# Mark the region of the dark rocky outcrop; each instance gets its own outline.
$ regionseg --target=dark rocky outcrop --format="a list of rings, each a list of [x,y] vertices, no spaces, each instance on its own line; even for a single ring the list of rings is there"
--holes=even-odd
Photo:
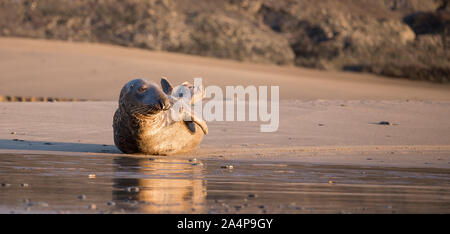
[[[41,0],[2,0],[0,4],[0,35],[108,43],[126,46],[169,51],[262,63],[291,64],[315,68],[369,72],[382,75],[447,83],[450,71],[450,53],[449,0],[443,0],[242,0]]]

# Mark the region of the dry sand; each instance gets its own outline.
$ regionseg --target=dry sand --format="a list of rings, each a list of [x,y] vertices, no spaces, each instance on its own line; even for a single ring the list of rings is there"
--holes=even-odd
[[[233,61],[163,52],[155,52],[137,49],[106,45],[11,38],[0,38],[0,95],[54,96],[59,97],[96,99],[101,100],[117,100],[119,92],[124,83],[134,78],[145,78],[157,80],[162,76],[166,76],[174,83],[178,83],[198,77],[202,77],[205,85],[280,85],[280,99],[291,99],[310,100],[319,99],[342,100],[450,100],[450,85],[443,85],[377,77],[372,75],[357,73],[331,72],[303,69],[296,67],[283,67],[267,64],[250,64]]]
[[[113,145],[112,134],[112,115],[117,105],[115,101],[123,84],[132,78],[141,77],[156,80],[163,75],[176,83],[202,76],[205,85],[279,85],[281,98],[280,109],[280,129],[273,133],[259,133],[259,122],[209,122],[210,134],[206,136],[199,149],[186,157],[192,156],[230,160],[242,160],[253,159],[273,161],[288,161],[329,164],[379,165],[397,167],[425,167],[450,168],[450,86],[384,78],[365,74],[321,71],[260,64],[249,64],[217,59],[104,45],[10,38],[0,38],[0,95],[68,97],[92,99],[99,102],[49,103],[0,103],[0,153],[22,153],[87,154],[116,155],[120,153]],[[380,121],[390,121],[392,125],[376,125]]]

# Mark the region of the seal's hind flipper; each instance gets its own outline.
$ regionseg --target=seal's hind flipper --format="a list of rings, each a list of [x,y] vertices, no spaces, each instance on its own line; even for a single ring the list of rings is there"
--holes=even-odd
[[[196,130],[195,123],[191,121],[186,121],[184,122],[190,131],[191,133],[195,133]]]

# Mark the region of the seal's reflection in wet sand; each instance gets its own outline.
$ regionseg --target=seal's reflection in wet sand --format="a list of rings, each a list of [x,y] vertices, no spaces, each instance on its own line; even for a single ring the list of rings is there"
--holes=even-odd
[[[202,164],[198,164],[194,166],[186,160],[172,160],[168,161],[150,160],[146,158],[119,157],[114,160],[114,172],[117,176],[113,179],[114,187],[112,196],[114,201],[118,201],[118,208],[124,208],[130,211],[142,213],[176,213],[205,212],[206,192],[206,181],[204,177],[204,169]],[[139,177],[133,177],[128,175],[139,175]]]

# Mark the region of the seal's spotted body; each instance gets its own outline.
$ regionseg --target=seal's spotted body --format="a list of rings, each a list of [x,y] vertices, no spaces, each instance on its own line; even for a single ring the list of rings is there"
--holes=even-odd
[[[119,100],[119,107],[115,113],[113,121],[114,137],[114,141],[116,145],[122,152],[127,153],[161,154],[163,155],[186,152],[193,150],[199,145],[204,135],[207,131],[206,124],[202,120],[192,116],[195,123],[191,122],[179,121],[173,121],[170,115],[171,113],[170,107],[174,100],[170,96],[171,89],[165,94],[160,88],[154,84],[145,80],[139,79],[128,82],[123,88]],[[200,131],[188,128],[188,124],[193,124],[201,127],[205,131]],[[169,84],[165,79],[164,84]],[[187,115],[192,113],[183,113]]]

